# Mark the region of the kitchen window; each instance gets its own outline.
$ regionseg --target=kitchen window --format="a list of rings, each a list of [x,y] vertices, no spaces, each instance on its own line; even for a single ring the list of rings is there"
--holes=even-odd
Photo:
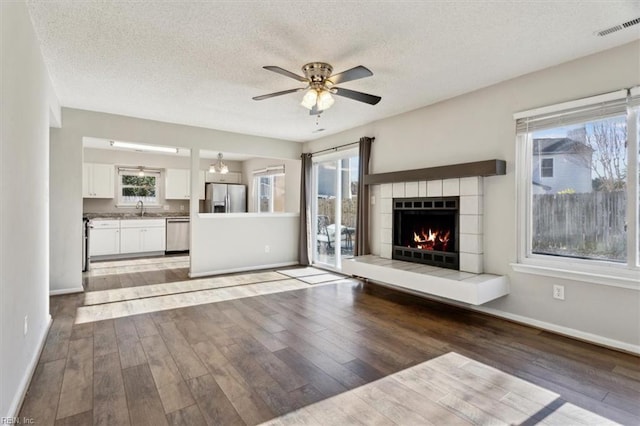
[[[285,212],[285,182],[284,165],[279,166],[272,166],[265,169],[257,170],[253,172],[254,178],[254,187],[256,211],[260,213],[264,213]]]
[[[638,161],[638,106],[640,98],[634,88],[526,112],[515,115],[517,132],[518,218],[518,262],[512,266],[519,271],[640,289],[638,252],[640,252],[638,175],[640,168]]]
[[[145,206],[159,206],[159,191],[158,184],[160,181],[160,170],[136,169],[130,169],[120,168],[118,175],[118,206],[135,206],[139,201],[143,202]]]

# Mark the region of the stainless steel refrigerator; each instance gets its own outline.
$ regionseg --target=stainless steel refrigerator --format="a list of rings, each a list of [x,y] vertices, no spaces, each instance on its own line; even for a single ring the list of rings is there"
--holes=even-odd
[[[224,213],[247,212],[246,185],[234,184],[206,183],[205,188],[205,213]]]

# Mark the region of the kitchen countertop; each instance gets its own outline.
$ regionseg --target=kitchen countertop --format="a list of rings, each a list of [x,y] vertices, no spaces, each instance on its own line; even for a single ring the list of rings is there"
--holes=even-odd
[[[90,219],[102,219],[111,220],[120,219],[124,220],[147,219],[172,218],[189,218],[189,214],[184,212],[145,212],[142,218],[139,213],[83,213],[83,218]]]

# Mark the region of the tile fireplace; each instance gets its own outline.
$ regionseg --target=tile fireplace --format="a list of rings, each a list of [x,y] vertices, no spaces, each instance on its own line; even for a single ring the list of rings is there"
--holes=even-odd
[[[402,260],[459,270],[458,240],[459,218],[459,197],[451,197],[397,198],[393,200],[393,236],[392,259]]]
[[[477,274],[483,274],[483,176],[410,182],[397,182],[379,185],[379,195],[381,200],[379,213],[380,239],[380,257],[388,259],[410,260],[421,263],[430,263],[423,260],[429,255],[448,256],[440,266]],[[434,250],[442,253],[438,253],[413,246],[407,239],[413,237],[425,243],[429,236],[429,227],[415,231],[416,237],[411,233],[401,236],[399,240],[394,235],[397,219],[395,209],[401,203],[403,210],[412,210],[415,202],[420,203],[415,207],[419,210],[425,210],[425,202],[432,202],[432,208],[427,203],[427,210],[440,211],[442,216],[448,216],[453,209],[457,210],[457,219],[447,218],[438,218],[449,222],[448,228],[453,223],[453,229],[450,233],[449,244],[445,250]],[[421,220],[420,213],[414,218],[403,219],[403,223]],[[402,259],[395,253],[402,248]],[[440,228],[442,224],[430,225]],[[457,253],[453,257],[446,253]],[[407,215],[414,215],[414,213],[403,213]],[[431,234],[435,233],[435,229],[431,229]],[[432,211],[432,216],[438,216]],[[452,202],[457,203],[454,208]]]

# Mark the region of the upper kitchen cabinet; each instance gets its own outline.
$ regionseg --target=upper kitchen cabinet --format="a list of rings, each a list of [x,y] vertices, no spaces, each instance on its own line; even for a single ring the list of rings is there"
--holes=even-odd
[[[114,166],[111,164],[85,163],[83,165],[83,198],[114,198],[115,194],[114,187],[115,187],[114,178]]]
[[[165,180],[165,199],[181,199],[185,200],[190,198],[191,189],[190,184],[190,178],[191,174],[189,169],[166,169]],[[198,185],[199,191],[199,199],[205,200],[205,171],[199,171],[199,181]]]
[[[219,173],[212,173],[208,172],[206,175],[206,182],[223,183],[227,183],[238,184],[242,183],[242,174],[238,172],[229,172],[225,174]]]

